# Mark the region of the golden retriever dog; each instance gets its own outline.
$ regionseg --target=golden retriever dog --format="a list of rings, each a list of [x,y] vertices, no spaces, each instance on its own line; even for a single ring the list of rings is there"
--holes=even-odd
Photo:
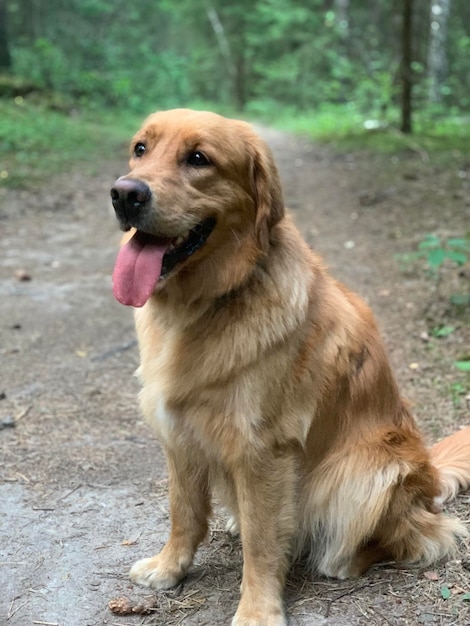
[[[470,426],[427,449],[406,403],[402,400],[372,314],[365,302],[330,276],[320,258],[308,248],[285,209],[278,174],[269,149],[248,124],[203,111],[176,110],[152,114],[132,140],[130,173],[116,180],[110,195],[122,229],[128,233],[118,255],[113,275],[113,292],[120,302],[134,307],[141,359],[141,408],[163,445],[168,464],[171,534],[160,554],[136,562],[130,572],[131,581],[157,590],[172,587],[184,577],[207,530],[213,495],[219,499],[229,512],[228,530],[241,535],[243,566],[240,603],[232,622],[234,626],[280,626],[286,624],[282,596],[285,575],[294,557],[307,557],[318,574],[340,578],[357,576],[372,564],[384,560],[423,565],[454,553],[459,538],[467,533],[460,522],[442,513],[442,503],[470,484]]]

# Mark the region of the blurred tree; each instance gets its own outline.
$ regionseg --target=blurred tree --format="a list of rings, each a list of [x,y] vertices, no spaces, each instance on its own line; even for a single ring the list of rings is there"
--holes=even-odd
[[[230,89],[234,101],[238,109],[244,110],[248,97],[250,79],[248,73],[248,61],[250,54],[250,48],[248,38],[248,32],[250,19],[249,14],[253,3],[246,0],[239,0],[235,3],[229,3],[224,0],[213,0],[207,11],[207,15],[216,36],[219,45],[219,49],[230,83]]]
[[[125,0],[0,0],[5,19],[0,19],[0,54],[4,68],[10,63],[13,73],[81,102],[127,107],[136,110],[208,102],[234,106],[255,113],[274,107],[289,107],[292,111],[314,109],[328,103],[354,103],[356,108],[371,117],[385,116],[386,111],[402,110],[402,127],[411,122],[411,95],[420,111],[427,105],[428,97],[426,76],[433,77],[433,99],[441,97],[441,106],[470,107],[470,1],[452,0],[452,11],[447,11],[451,0],[366,0],[362,2],[347,0],[199,0],[141,0],[133,4]],[[405,12],[414,1],[413,28],[406,30]],[[430,4],[434,7],[432,23],[439,23],[439,28],[429,26]]]
[[[412,71],[412,22],[413,0],[403,0],[402,46],[402,93],[401,116],[401,128],[402,132],[407,134],[412,132],[412,88],[413,84]]]
[[[12,64],[9,46],[8,31],[7,19],[8,19],[7,9],[6,5],[5,0],[0,0],[0,70],[9,70]]]
[[[347,37],[349,33],[349,24],[350,20],[349,18],[350,0],[334,0],[333,5],[335,18],[335,22],[337,27],[342,33],[343,37]]]
[[[451,0],[431,0],[430,33],[429,39],[428,56],[429,99],[433,103],[438,103],[442,102],[442,88],[448,73],[447,52],[447,34]]]

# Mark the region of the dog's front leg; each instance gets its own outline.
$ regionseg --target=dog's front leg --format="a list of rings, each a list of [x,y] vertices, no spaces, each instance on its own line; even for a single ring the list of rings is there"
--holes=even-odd
[[[296,493],[295,460],[291,454],[272,455],[268,457],[264,451],[257,460],[251,459],[240,464],[234,472],[234,480],[238,503],[243,555],[243,574],[240,603],[232,622],[232,626],[286,626],[282,597],[286,573],[289,565],[291,542],[295,527]]]
[[[205,536],[208,528],[208,518],[210,511],[210,498],[207,467],[191,461],[187,450],[178,450],[173,448],[166,450],[168,464],[171,531],[169,539],[160,553],[155,556],[137,561],[131,569],[130,578],[135,583],[156,589],[165,589],[175,586],[186,574],[198,546]]]

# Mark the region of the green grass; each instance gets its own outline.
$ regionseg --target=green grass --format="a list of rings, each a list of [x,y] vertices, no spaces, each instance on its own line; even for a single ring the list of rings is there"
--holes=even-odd
[[[72,170],[76,167],[91,173],[96,172],[99,167],[100,159],[121,154],[125,157],[129,140],[141,124],[146,115],[152,112],[152,108],[142,114],[130,113],[126,110],[85,110],[64,112],[65,106],[58,110],[51,110],[51,100],[33,100],[20,98],[0,99],[0,185],[12,188],[31,188],[40,184],[46,178]],[[193,103],[193,108],[199,109],[216,110],[221,113],[233,116],[233,111],[203,102]]]
[[[416,113],[414,117],[414,131],[412,135],[405,135],[399,131],[399,111],[388,113],[386,119],[373,118],[359,111],[354,105],[329,105],[319,110],[308,113],[300,113],[293,111],[277,111],[261,114],[263,121],[284,130],[309,136],[320,143],[329,145],[336,150],[362,150],[381,153],[398,153],[409,150],[436,156],[452,153],[468,154],[470,143],[470,118],[437,116],[432,117]],[[367,128],[369,122],[378,123],[376,128]]]
[[[126,154],[126,145],[130,137],[140,123],[140,119],[98,112],[64,114],[41,106],[30,104],[18,97],[16,100],[0,100],[0,185],[17,188],[35,186],[47,177],[73,170],[78,165],[84,169],[95,170],[100,157],[106,158],[119,152]]]
[[[45,178],[69,171],[78,166],[91,172],[96,171],[101,158],[107,158],[111,155],[126,153],[128,141],[145,116],[114,110],[107,111],[101,110],[73,112],[68,114],[43,105],[17,98],[0,101],[0,185],[16,188],[36,186]],[[431,119],[416,115],[415,124],[416,133],[408,137],[397,131],[397,111],[393,114],[395,122],[373,130],[365,129],[366,117],[352,105],[331,106],[309,113],[263,106],[259,103],[244,116],[284,130],[309,136],[317,142],[330,145],[335,151],[366,151],[376,153],[401,153],[411,151],[438,159],[455,159],[469,153],[470,137],[470,124],[457,117]],[[234,113],[206,103],[198,103],[193,107],[211,109],[236,117]]]

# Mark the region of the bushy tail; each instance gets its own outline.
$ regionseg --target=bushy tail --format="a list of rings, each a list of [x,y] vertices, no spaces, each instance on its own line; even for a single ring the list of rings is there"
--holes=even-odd
[[[443,503],[452,499],[457,495],[459,491],[470,488],[470,427],[467,427],[447,437],[433,446],[430,450],[432,464],[439,472],[442,488],[440,501]]]

